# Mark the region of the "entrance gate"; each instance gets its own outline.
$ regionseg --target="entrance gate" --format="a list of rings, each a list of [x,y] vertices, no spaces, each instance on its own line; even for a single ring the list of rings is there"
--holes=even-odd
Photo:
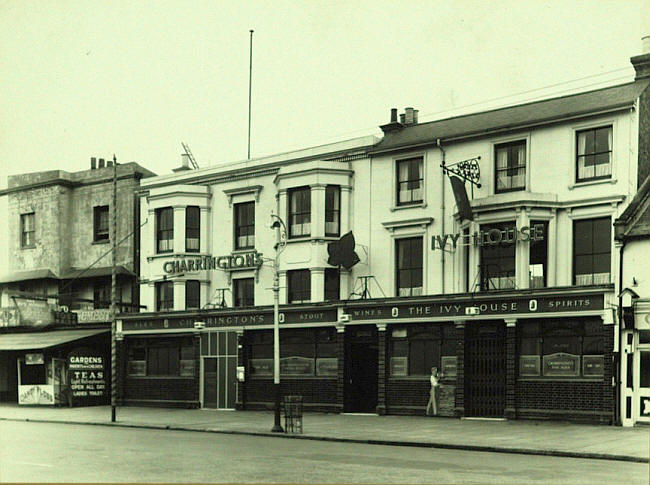
[[[503,417],[504,413],[506,389],[506,357],[505,324],[501,321],[496,322],[468,324],[465,329],[465,352],[464,371],[465,393],[465,415],[476,417]]]
[[[237,365],[237,341],[236,332],[217,331],[202,334],[202,346],[201,350],[202,356],[201,400],[203,408],[230,409],[235,409],[237,393],[236,371]]]

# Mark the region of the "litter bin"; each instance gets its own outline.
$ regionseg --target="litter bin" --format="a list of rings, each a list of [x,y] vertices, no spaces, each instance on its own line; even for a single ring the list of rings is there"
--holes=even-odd
[[[284,427],[285,433],[302,433],[302,396],[292,396],[284,396],[284,407],[285,425]]]

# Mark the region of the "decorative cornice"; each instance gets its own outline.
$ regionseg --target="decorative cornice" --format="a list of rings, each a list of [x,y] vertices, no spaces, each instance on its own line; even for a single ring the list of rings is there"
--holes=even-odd
[[[228,197],[228,201],[229,207],[232,207],[232,200],[234,196],[248,194],[252,193],[254,196],[255,202],[259,202],[259,193],[262,191],[263,187],[262,185],[252,185],[254,186],[249,186],[223,190],[223,193]]]
[[[392,233],[397,229],[416,226],[420,226],[424,229],[433,222],[433,217],[423,217],[425,218],[420,218],[405,220],[382,222],[382,226],[386,229]]]

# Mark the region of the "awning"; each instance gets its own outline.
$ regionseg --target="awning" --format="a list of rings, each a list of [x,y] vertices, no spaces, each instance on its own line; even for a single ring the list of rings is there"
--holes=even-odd
[[[59,279],[53,272],[48,269],[36,269],[38,270],[19,271],[0,275],[0,284],[7,283],[24,281],[42,279]]]
[[[15,334],[0,334],[0,351],[41,349],[60,345],[72,341],[111,331],[107,329],[87,329],[85,330],[68,330],[44,332],[19,333]]]
[[[70,268],[61,275],[61,279],[89,278],[111,276],[112,271],[111,266],[105,266],[103,267],[93,267],[89,269],[84,269]],[[135,274],[123,266],[119,265],[116,268],[116,275],[122,275],[135,276]]]

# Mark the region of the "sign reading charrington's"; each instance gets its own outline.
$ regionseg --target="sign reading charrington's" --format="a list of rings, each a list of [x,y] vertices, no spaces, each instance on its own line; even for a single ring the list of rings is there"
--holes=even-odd
[[[485,299],[470,301],[423,303],[403,303],[392,305],[355,306],[346,308],[345,313],[350,314],[354,320],[397,319],[436,317],[466,316],[468,308],[479,309],[475,315],[522,314],[569,312],[592,310],[602,310],[604,306],[604,295],[580,295],[524,297]]]
[[[517,241],[535,241],[544,239],[544,224],[536,224],[532,226],[524,226],[520,228],[511,227],[506,229],[493,228],[476,232],[470,236],[459,233],[455,234],[445,234],[432,236],[431,247],[432,250],[445,248],[448,240],[451,242],[452,249],[456,249],[459,238],[466,246],[472,243],[476,246],[488,246],[513,244]],[[468,240],[462,241],[461,237]]]
[[[123,331],[144,330],[189,329],[194,328],[194,322],[199,321],[204,322],[207,328],[214,328],[234,326],[260,326],[273,324],[273,312],[268,310],[252,312],[223,313],[190,317],[171,317],[163,319],[141,320],[123,320],[122,327]],[[279,312],[279,324],[333,323],[337,321],[337,309],[320,309],[306,310],[284,309]]]
[[[257,268],[263,264],[262,254],[256,251],[246,252],[214,257],[212,256],[205,256],[194,258],[185,258],[166,261],[163,265],[163,271],[168,274],[219,269],[227,271],[243,269],[252,269]]]

